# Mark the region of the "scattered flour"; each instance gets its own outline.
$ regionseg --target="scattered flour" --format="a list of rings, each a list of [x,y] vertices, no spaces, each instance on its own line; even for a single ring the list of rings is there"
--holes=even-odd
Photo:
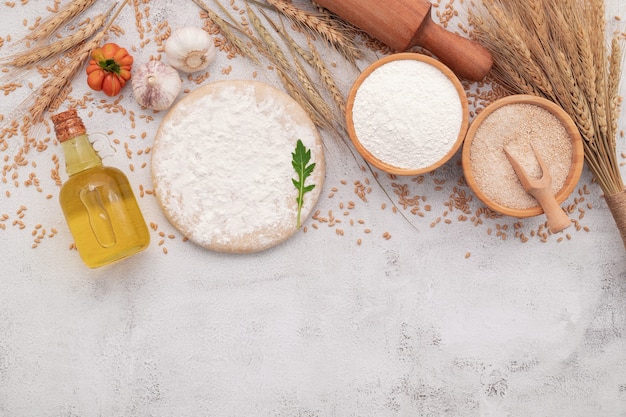
[[[389,62],[374,70],[363,82],[355,94],[352,116],[356,135],[360,143],[376,158],[390,165],[405,169],[419,169],[428,167],[438,162],[451,150],[458,138],[463,123],[463,108],[454,85],[441,71],[428,63],[408,59]]]
[[[164,120],[156,139],[152,162],[152,170],[156,195],[168,218],[191,240],[203,246],[222,251],[253,251],[274,245],[295,231],[297,193],[291,181],[295,174],[291,161],[297,139],[301,139],[306,147],[312,149],[312,157],[317,163],[318,174],[308,180],[317,185],[313,192],[307,194],[302,214],[304,219],[317,199],[323,177],[323,155],[319,137],[310,120],[300,115],[301,109],[286,96],[263,83],[221,82],[211,87],[210,92],[179,103],[172,114]]]

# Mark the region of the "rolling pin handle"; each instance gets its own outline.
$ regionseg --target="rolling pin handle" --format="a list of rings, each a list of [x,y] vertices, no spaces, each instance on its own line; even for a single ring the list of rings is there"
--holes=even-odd
[[[435,23],[430,17],[424,19],[422,24],[411,41],[410,46],[418,45],[426,49],[436,55],[439,60],[447,66],[460,78],[471,81],[480,81],[487,75],[493,64],[493,59],[489,51],[477,42],[448,31]]]

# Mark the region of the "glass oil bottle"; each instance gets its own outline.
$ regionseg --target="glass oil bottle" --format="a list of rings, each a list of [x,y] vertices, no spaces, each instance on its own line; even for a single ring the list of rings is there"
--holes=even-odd
[[[85,126],[76,111],[72,109],[52,116],[56,134],[64,153],[66,170],[69,178],[62,186],[59,199],[67,223],[74,239],[76,247],[84,263],[91,268],[103,266],[134,254],[146,248],[149,244],[150,238],[148,229],[129,182],[124,173],[117,168],[104,166],[101,158],[91,144]]]

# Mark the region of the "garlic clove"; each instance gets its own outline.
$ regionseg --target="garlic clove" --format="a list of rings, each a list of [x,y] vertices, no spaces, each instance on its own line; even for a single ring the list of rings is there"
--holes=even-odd
[[[184,27],[174,31],[168,39],[165,45],[165,54],[170,65],[186,73],[190,73],[206,69],[216,56],[216,49],[210,35],[203,29],[196,27]]]
[[[151,60],[141,65],[136,69],[132,79],[132,83],[133,93],[136,100],[141,106],[155,110],[165,110],[171,106],[182,90],[182,81],[176,69],[158,60]]]

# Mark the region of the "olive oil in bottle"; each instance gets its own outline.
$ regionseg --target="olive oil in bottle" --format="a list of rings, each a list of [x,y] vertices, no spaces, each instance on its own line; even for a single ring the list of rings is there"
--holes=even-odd
[[[60,194],[60,203],[67,223],[74,239],[76,247],[84,263],[91,268],[99,267],[132,255],[146,248],[149,244],[149,232],[126,175],[116,168],[104,166],[100,157],[92,146],[83,123],[75,110],[69,110],[52,116],[57,138],[62,145],[68,179],[62,186]]]

